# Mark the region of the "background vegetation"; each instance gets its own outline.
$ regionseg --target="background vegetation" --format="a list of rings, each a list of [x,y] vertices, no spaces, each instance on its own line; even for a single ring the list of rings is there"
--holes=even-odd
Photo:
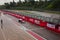
[[[45,1],[39,0],[40,1],[31,0],[27,0],[29,1],[25,0],[25,2],[23,2],[20,0],[16,3],[14,0],[13,1],[13,2],[8,3],[4,3],[4,5],[2,5],[1,4],[0,9],[11,9],[24,10],[41,10],[39,11],[46,10],[51,10],[56,11],[60,11],[60,0],[48,0],[50,1],[46,0]]]

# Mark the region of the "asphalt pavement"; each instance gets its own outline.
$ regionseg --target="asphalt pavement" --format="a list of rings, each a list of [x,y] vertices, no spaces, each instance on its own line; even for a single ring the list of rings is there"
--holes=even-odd
[[[48,30],[39,26],[29,23],[30,22],[20,23],[18,21],[18,19],[12,16],[8,15],[5,16],[7,16],[13,20],[17,22],[18,22],[18,25],[20,25],[20,24],[27,28],[28,29],[36,33],[44,38],[48,40],[60,40],[60,34],[58,34],[54,32]]]
[[[1,40],[37,40],[35,38],[31,36],[25,31],[21,29],[22,25],[17,25],[19,24],[15,23],[16,22],[7,16],[3,14],[0,16],[0,39]],[[3,25],[1,23],[1,18],[3,22]],[[1,26],[2,25],[2,28]]]

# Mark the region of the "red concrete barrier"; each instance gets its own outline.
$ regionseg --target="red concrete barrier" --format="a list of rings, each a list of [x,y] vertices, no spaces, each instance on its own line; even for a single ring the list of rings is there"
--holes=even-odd
[[[47,22],[43,21],[41,21],[40,24],[40,26],[45,27],[47,26]]]
[[[60,32],[60,25],[58,29]]]

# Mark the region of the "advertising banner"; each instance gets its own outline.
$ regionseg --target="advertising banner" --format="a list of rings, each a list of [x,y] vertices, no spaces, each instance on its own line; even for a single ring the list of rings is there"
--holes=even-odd
[[[30,18],[29,20],[30,22],[34,22],[34,19]]]
[[[47,23],[47,27],[55,29],[55,25],[53,24]]]
[[[40,25],[40,21],[38,20],[34,20],[34,23]]]
[[[21,18],[25,20],[25,16],[21,16],[23,17]]]

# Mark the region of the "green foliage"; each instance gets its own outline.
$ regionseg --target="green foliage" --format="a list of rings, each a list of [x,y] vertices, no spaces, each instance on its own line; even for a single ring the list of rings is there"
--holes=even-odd
[[[46,9],[53,10],[60,10],[60,0],[55,0],[49,4],[46,8]]]
[[[47,6],[46,9],[52,9],[53,6],[51,4]]]
[[[0,9],[5,9],[5,6],[4,5],[0,5]]]
[[[10,9],[26,9],[27,11],[27,9],[31,10],[32,9],[36,9],[40,10],[41,9],[54,10],[60,10],[60,0],[54,0],[46,1],[48,0],[43,1],[41,0],[38,2],[39,1],[29,0],[30,1],[25,0],[25,2],[21,2],[21,0],[19,0],[17,3],[13,1],[12,3],[11,1],[9,5],[9,3],[5,3],[5,8]]]
[[[10,7],[9,3],[5,3],[6,10],[7,9],[11,8]]]

